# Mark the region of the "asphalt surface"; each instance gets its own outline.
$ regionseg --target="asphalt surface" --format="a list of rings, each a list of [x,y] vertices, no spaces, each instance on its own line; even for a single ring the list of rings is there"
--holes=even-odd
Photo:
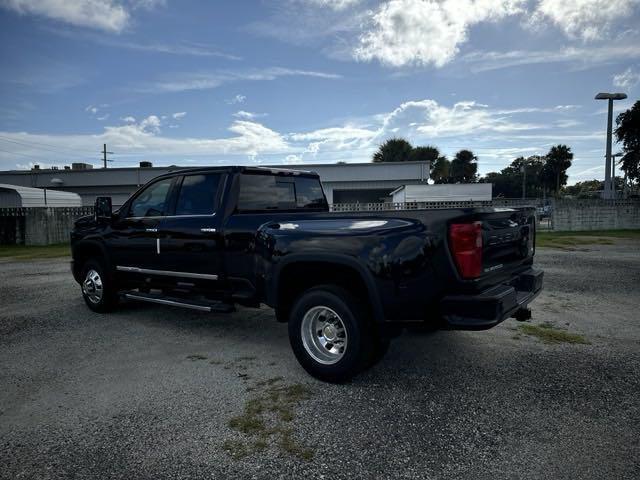
[[[231,315],[210,315],[167,307],[128,303],[106,317],[88,311],[63,259],[0,264],[0,479],[86,478],[159,479],[170,478],[566,478],[639,478],[640,466],[640,244],[622,241],[614,245],[584,247],[579,251],[539,250],[537,264],[546,270],[546,289],[533,305],[535,326],[546,322],[583,336],[590,344],[549,344],[518,332],[518,323],[512,319],[487,332],[441,332],[402,334],[379,365],[345,385],[326,385],[307,376],[291,354],[285,325],[276,323],[270,310],[242,309]],[[272,409],[274,399],[286,406],[287,412]]]

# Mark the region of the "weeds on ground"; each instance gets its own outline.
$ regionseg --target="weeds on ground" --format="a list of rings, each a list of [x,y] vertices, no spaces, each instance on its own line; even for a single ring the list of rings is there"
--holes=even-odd
[[[312,450],[298,443],[293,436],[293,430],[288,426],[295,418],[295,408],[301,402],[309,398],[310,392],[306,386],[300,384],[282,385],[282,377],[275,377],[258,383],[250,390],[259,392],[245,402],[243,413],[230,419],[229,426],[244,436],[244,440],[227,440],[223,445],[224,450],[235,459],[242,458],[261,451],[272,445],[276,446],[281,452],[293,455],[304,460],[311,460],[314,454]]]
[[[590,342],[581,335],[568,332],[557,328],[549,322],[545,322],[539,325],[527,324],[519,325],[519,330],[524,334],[538,338],[545,343],[552,344],[568,343],[573,344],[590,344]]]

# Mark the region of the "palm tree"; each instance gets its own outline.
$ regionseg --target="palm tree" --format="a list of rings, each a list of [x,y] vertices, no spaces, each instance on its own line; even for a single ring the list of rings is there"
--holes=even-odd
[[[440,184],[449,183],[450,179],[450,169],[451,163],[445,156],[441,156],[432,164],[431,173],[431,177],[436,184]]]
[[[563,145],[557,145],[550,148],[546,156],[546,161],[541,173],[543,182],[548,186],[553,188],[556,195],[560,192],[560,187],[566,184],[568,177],[566,173],[567,169],[572,165],[573,154],[570,147]]]
[[[400,162],[409,160],[413,149],[412,145],[407,140],[399,138],[392,138],[387,140],[379,146],[378,150],[373,155],[373,162]]]
[[[452,183],[471,183],[477,181],[477,157],[469,150],[461,150],[455,154],[455,158],[451,161],[450,175]]]
[[[625,153],[620,162],[622,169],[631,182],[640,181],[640,101],[636,101],[633,107],[618,115],[616,122],[617,127],[615,131],[616,137],[618,142],[622,142]]]
[[[438,148],[433,146],[418,146],[414,147],[410,155],[410,161],[426,161],[430,162],[432,166],[440,155]]]

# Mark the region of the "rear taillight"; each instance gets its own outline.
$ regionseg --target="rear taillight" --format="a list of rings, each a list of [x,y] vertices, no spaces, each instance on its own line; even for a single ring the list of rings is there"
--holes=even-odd
[[[482,249],[483,245],[482,236],[482,223],[478,222],[459,224],[451,224],[449,228],[449,243],[450,249],[459,273],[463,278],[468,279],[476,278],[480,276],[482,272]]]

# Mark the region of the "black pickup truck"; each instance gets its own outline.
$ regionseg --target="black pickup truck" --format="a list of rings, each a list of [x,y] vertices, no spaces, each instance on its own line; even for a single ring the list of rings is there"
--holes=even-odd
[[[290,341],[297,359],[310,374],[327,381],[342,382],[377,362],[385,353],[391,338],[407,327],[425,323],[436,327],[477,330],[491,328],[510,316],[526,320],[531,313],[527,306],[542,289],[543,272],[532,267],[535,250],[535,209],[462,208],[331,214],[317,173],[254,167],[223,167],[174,171],[154,179],[137,191],[118,211],[112,212],[110,197],[97,198],[94,216],[78,219],[71,235],[72,271],[88,307],[95,312],[110,312],[122,298],[189,308],[209,312],[230,312],[236,304],[253,307],[265,304],[275,309],[276,320],[288,323]]]

